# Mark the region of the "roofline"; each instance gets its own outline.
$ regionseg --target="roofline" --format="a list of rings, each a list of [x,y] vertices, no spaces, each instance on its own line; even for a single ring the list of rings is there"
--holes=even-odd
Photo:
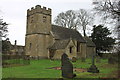
[[[67,29],[78,31],[76,29],[72,29],[65,27],[53,24],[51,25],[53,26],[57,27],[55,26]]]

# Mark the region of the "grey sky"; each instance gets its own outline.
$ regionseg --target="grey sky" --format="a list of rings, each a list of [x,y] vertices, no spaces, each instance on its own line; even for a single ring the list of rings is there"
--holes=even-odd
[[[8,37],[12,43],[13,45],[14,43],[14,41],[17,40],[17,44],[20,45],[25,45],[25,41],[26,25],[26,13],[27,9],[28,9],[37,5],[46,6],[44,7],[51,8],[52,10],[52,22],[53,20],[58,13],[63,12],[69,10],[77,10],[81,8],[88,9],[92,9],[92,0],[0,0],[0,18],[3,18],[5,22],[6,22],[10,24],[9,27],[9,33]]]

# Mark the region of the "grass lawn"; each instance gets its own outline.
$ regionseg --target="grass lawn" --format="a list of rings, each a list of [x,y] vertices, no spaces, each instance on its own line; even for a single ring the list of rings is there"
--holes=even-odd
[[[52,61],[48,59],[44,60],[46,59],[41,59],[43,60],[31,60],[30,65],[19,66],[15,67],[3,68],[2,71],[2,77],[5,78],[62,78],[61,74],[61,70],[48,69],[48,68],[55,67],[59,67],[61,66],[61,62],[60,60],[56,60]],[[73,72],[77,74],[76,78],[94,78],[105,77],[103,78],[109,77],[107,78],[113,77],[111,78],[116,77],[117,73],[118,72],[116,72],[118,68],[117,69],[117,64],[107,64],[107,60],[103,59],[102,58],[101,63],[96,63],[96,65],[100,71],[100,73],[96,73],[92,74],[94,73],[84,72]],[[91,64],[91,59],[87,59],[86,62],[81,62],[81,60],[77,60],[77,62],[73,63],[74,67],[79,68],[89,68]]]

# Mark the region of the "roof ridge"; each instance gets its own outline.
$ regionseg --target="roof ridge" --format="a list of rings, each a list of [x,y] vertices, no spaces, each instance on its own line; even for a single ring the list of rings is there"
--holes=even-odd
[[[76,31],[79,32],[75,29],[72,29],[65,27],[53,24],[52,25],[52,26],[57,27],[63,28]]]

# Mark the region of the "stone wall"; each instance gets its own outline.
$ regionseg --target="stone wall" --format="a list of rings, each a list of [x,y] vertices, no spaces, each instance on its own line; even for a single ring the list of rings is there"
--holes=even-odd
[[[87,55],[86,51],[87,47],[85,43],[80,43],[80,52],[77,52],[77,48],[75,44],[74,45],[75,40],[74,42],[71,40],[65,49],[60,49],[55,51],[55,54],[53,58],[56,59],[61,59],[62,54],[65,53],[67,54],[70,59],[72,59],[72,57],[80,58],[84,58],[82,57],[86,58],[87,56]],[[72,53],[70,53],[70,48],[72,45]]]
[[[70,59],[72,59],[72,57],[77,57],[77,54],[76,49],[77,51],[75,43],[74,44],[73,40],[71,40],[65,49],[65,53],[67,54]],[[70,53],[70,47],[72,47],[72,53]]]
[[[40,8],[42,7],[37,5],[34,9],[33,6],[30,11],[28,8],[27,13],[27,25],[26,30],[27,30],[26,34],[37,34],[35,33],[39,34],[37,33],[42,34],[49,34],[49,31],[51,31],[51,10],[49,7],[47,11],[46,7]]]
[[[82,58],[82,57],[86,58],[86,47],[87,49],[86,43],[80,43],[80,56],[78,57]]]
[[[47,58],[48,58],[49,54],[48,56],[48,48],[50,45],[52,41],[52,37],[50,36],[51,26],[51,10],[50,8],[46,9],[46,7],[41,8],[41,6],[39,5],[36,6],[31,8],[31,11],[29,8],[27,11],[27,18],[26,37],[25,44],[26,42],[25,46],[26,44],[25,49],[26,55],[30,55],[32,57]]]
[[[70,59],[72,59],[72,57],[77,57],[76,47],[73,41],[71,40],[68,45],[67,45],[65,49],[59,49],[55,51],[55,55],[54,55],[53,59],[61,59],[62,54],[65,53],[67,54]],[[72,53],[70,53],[70,47],[72,47]]]
[[[38,56],[41,57],[45,58],[43,57],[48,58],[48,51],[47,47],[49,46],[50,42],[49,43],[50,39],[50,36],[48,35],[41,35],[38,34],[34,35],[30,35],[26,37],[26,41],[27,39],[26,44],[26,55],[29,55],[34,57]]]
[[[60,49],[55,51],[55,55],[54,55],[53,59],[61,59],[62,54],[65,53],[65,49]]]

